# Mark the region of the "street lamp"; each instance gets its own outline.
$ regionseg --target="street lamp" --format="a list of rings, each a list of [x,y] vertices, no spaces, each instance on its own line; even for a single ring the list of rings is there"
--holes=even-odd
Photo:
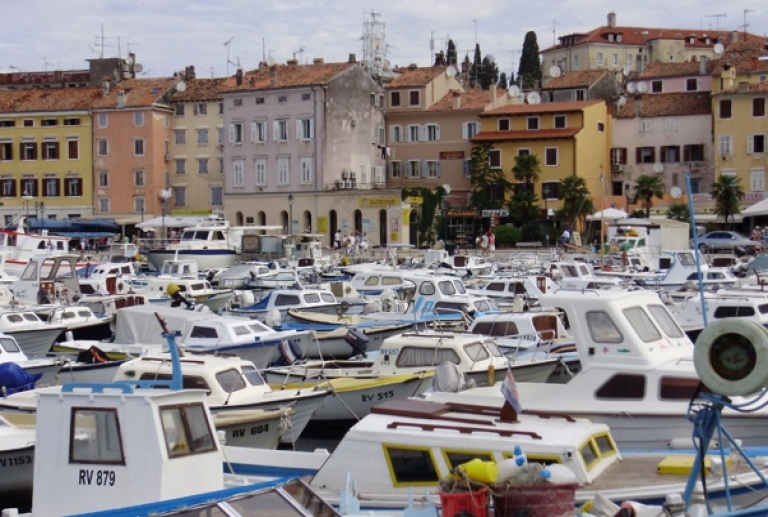
[[[547,228],[545,232],[545,241],[548,248],[549,241],[549,224],[548,201],[549,195],[551,191],[549,183],[545,183],[542,188],[542,194],[544,199],[545,209],[545,225]]]
[[[289,217],[288,234],[292,236],[293,230],[293,197],[292,193],[289,193],[288,197],[289,211]]]
[[[35,203],[35,216],[37,220],[38,218],[38,208],[40,214],[38,219],[43,220],[44,218],[44,202],[38,202],[40,203]]]
[[[165,219],[167,211],[167,202],[172,194],[170,189],[161,189],[160,193],[162,216],[162,237],[163,241],[167,240]]]

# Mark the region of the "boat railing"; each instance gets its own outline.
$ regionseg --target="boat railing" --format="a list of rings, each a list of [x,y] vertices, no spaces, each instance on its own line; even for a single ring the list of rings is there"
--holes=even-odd
[[[417,427],[425,431],[446,430],[457,431],[461,434],[486,433],[493,433],[503,437],[509,437],[515,435],[527,436],[538,441],[542,439],[541,435],[535,432],[475,426],[471,427],[467,426],[452,425],[433,423],[425,423],[394,421],[387,425],[387,429],[396,429],[400,427]]]

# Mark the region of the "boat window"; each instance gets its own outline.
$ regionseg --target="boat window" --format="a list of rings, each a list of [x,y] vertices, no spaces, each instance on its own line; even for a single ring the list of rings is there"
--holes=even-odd
[[[491,308],[489,304],[486,300],[479,300],[474,303],[475,309],[479,312],[486,312],[491,310]]]
[[[523,283],[521,282],[514,282],[509,284],[509,292],[513,293],[514,294],[519,294],[523,295],[527,293],[526,289]]]
[[[503,353],[494,342],[490,341],[486,341],[485,344],[486,346],[488,351],[490,352],[492,356],[497,357],[506,357]]]
[[[576,277],[578,276],[577,271],[575,267],[570,265],[561,265],[561,270],[564,276],[569,277]]]
[[[176,457],[216,450],[216,446],[203,405],[199,404],[159,408],[169,457]]]
[[[489,283],[485,288],[485,290],[490,291],[504,292],[504,283],[494,282],[493,283]]]
[[[331,293],[320,293],[321,299],[322,297],[323,302],[330,303],[336,303],[336,301],[334,297]]]
[[[679,400],[690,401],[696,392],[699,386],[699,380],[695,378],[684,378],[662,377],[660,381],[659,392],[659,398],[662,400]]]
[[[30,321],[34,322],[41,321],[37,315],[33,313],[24,313],[23,316],[26,321]]]
[[[593,341],[597,343],[622,343],[623,337],[609,315],[603,311],[589,311],[586,316],[588,327]]]
[[[581,264],[583,265],[579,265],[579,270],[582,276],[590,276],[590,272],[586,265],[585,265]]]
[[[599,461],[599,457],[594,445],[590,439],[580,448],[579,452],[585,465],[586,465],[588,469]]]
[[[609,433],[602,434],[593,436],[593,439],[602,457],[618,453],[616,445]]]
[[[70,426],[69,463],[107,464],[124,465],[125,461],[118,415],[116,410],[112,408],[91,409],[85,408],[72,408]]]
[[[465,352],[472,362],[479,361],[489,359],[489,354],[484,345],[476,342],[464,346]]]
[[[260,373],[254,366],[248,365],[242,365],[242,375],[250,384],[254,386],[258,386],[266,384],[265,380]]]
[[[751,306],[741,306],[737,305],[735,306],[723,306],[717,307],[714,313],[714,318],[743,317],[750,317],[755,315],[755,309]]]
[[[534,329],[538,332],[543,333],[541,338],[548,339],[552,339],[557,337],[557,316],[553,315],[537,315],[532,318]]]
[[[217,373],[216,378],[223,390],[227,393],[231,393],[246,388],[245,382],[240,374],[241,373],[233,368]]]
[[[74,311],[70,311],[68,310],[63,312],[61,318],[62,320],[74,318],[76,315],[76,313]]]
[[[399,367],[416,367],[435,366],[445,362],[450,362],[456,364],[460,364],[460,360],[456,352],[450,349],[424,348],[407,347],[402,348],[397,358],[396,365]]]
[[[454,315],[458,316],[466,312],[467,307],[465,303],[445,302],[437,302],[434,307],[434,311],[436,314],[447,315]]]
[[[27,265],[22,275],[21,280],[35,280],[37,277],[37,269],[38,265],[36,261],[30,260]]]
[[[419,290],[419,294],[426,295],[434,295],[435,293],[435,285],[428,281],[425,281],[420,285]]]
[[[201,291],[205,289],[205,284],[203,283],[197,283],[193,284],[190,284],[189,286],[189,290]]]
[[[382,285],[401,285],[403,282],[401,278],[397,277],[392,277],[386,276],[382,278]]]
[[[275,300],[275,306],[300,305],[300,300],[298,296],[294,295],[278,294]]]
[[[474,334],[479,334],[498,337],[501,336],[510,336],[520,334],[517,325],[513,322],[497,321],[495,322],[480,322],[475,324],[471,332]]]
[[[418,484],[426,484],[433,485],[439,481],[439,478],[432,453],[428,448],[421,449],[411,448],[407,449],[384,445],[384,448],[386,457],[388,462],[395,486],[400,486]]]
[[[455,288],[454,284],[450,281],[440,281],[438,284],[441,293],[445,295],[451,295],[456,294]]]
[[[768,304],[762,304],[758,306],[758,309],[761,314],[763,314],[768,313]]]
[[[459,255],[455,255],[453,258],[453,263],[454,267],[464,267],[466,266],[468,261],[466,256]]]
[[[642,341],[647,343],[661,339],[661,334],[648,315],[641,307],[631,307],[623,310],[623,313]]]
[[[13,338],[9,337],[0,337],[0,346],[7,352],[12,353],[16,353],[21,351],[17,343]]]
[[[84,318],[88,318],[92,315],[91,311],[85,310],[78,310],[77,313],[77,315]]]
[[[306,303],[319,303],[320,301],[320,297],[318,293],[310,293],[303,296]]]
[[[239,326],[234,326],[233,329],[234,333],[239,336],[242,335],[250,335],[251,333],[249,327],[246,325],[237,325]]]
[[[645,376],[632,374],[616,374],[596,390],[596,398],[602,399],[637,400],[641,400],[645,397],[646,380]]]
[[[479,459],[485,462],[490,462],[495,461],[492,454],[490,452],[480,451],[445,450],[443,450],[446,465],[451,469],[475,459]]]
[[[457,279],[458,280],[453,280],[456,292],[459,294],[466,294],[467,292],[465,287],[462,281]]]
[[[364,285],[369,286],[375,286],[379,284],[379,277],[377,276],[370,276],[364,283]]]
[[[190,338],[218,339],[218,333],[216,329],[217,328],[197,325],[192,328],[192,330],[190,333]]]
[[[222,231],[215,231],[213,232],[212,233],[212,238],[211,240],[221,241],[225,241],[226,240]]]
[[[186,375],[182,377],[182,385],[184,389],[198,389],[203,390],[208,394],[212,393],[204,378],[196,376],[188,376]],[[142,374],[140,380],[153,380],[172,381],[172,375],[163,373],[150,372]]]
[[[680,264],[686,266],[691,266],[695,265],[695,259],[693,254],[691,253],[679,253],[678,255],[678,259]]]
[[[604,458],[618,453],[615,443],[609,433],[606,432],[594,435],[581,446],[579,450],[588,472],[590,470]]]
[[[495,301],[491,299],[487,299],[485,300],[488,305],[489,309],[487,310],[495,311],[499,311],[499,307]]]
[[[677,338],[683,337],[683,332],[666,308],[661,305],[648,305],[648,310],[653,318],[658,324],[666,335],[670,337]]]
[[[270,328],[260,322],[258,322],[254,321],[254,322],[248,324],[254,333],[260,333],[271,330]]]
[[[9,322],[17,323],[22,322],[23,322],[23,319],[20,315],[16,314],[10,314],[6,315],[6,317]]]

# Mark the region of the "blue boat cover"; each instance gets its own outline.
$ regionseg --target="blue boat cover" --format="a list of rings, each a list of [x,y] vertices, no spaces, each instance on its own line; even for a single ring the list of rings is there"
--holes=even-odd
[[[19,392],[33,389],[37,381],[42,377],[43,373],[34,374],[30,374],[17,364],[12,362],[0,363],[0,388],[4,395],[8,395]]]

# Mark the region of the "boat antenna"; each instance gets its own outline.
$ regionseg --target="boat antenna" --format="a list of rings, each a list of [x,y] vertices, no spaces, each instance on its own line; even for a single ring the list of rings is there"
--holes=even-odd
[[[156,311],[155,315],[163,331],[163,336],[167,341],[170,350],[172,363],[172,378],[170,384],[170,390],[178,391],[183,388],[183,378],[181,369],[180,356],[181,355],[177,347],[175,339],[175,334],[169,331],[166,320],[161,317]]]
[[[708,321],[706,301],[701,264],[701,253],[699,249],[698,234],[695,217],[691,184],[691,177],[690,170],[686,170],[686,185],[688,196],[688,203],[690,219],[691,231],[693,238],[693,250],[696,262],[698,287],[699,291],[702,313],[702,319],[704,328],[708,326]]]

